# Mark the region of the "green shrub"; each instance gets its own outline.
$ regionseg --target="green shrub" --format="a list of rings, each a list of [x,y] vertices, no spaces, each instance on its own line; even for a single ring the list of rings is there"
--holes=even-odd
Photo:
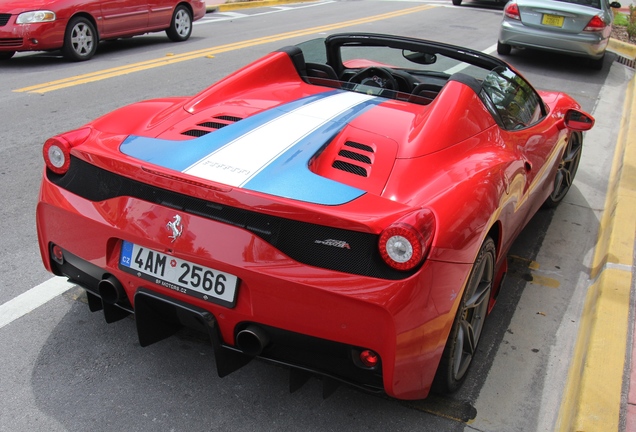
[[[614,19],[614,25],[621,26],[627,26],[629,23],[629,21],[626,14],[621,13],[617,13]]]

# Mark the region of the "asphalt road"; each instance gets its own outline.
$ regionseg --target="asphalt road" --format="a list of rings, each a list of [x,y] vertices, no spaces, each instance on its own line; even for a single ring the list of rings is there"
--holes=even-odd
[[[608,58],[602,71],[589,70],[584,60],[524,51],[507,59],[540,89],[561,90],[573,95],[598,121],[594,129],[586,135],[584,156],[573,188],[559,209],[540,212],[530,223],[511,251],[511,269],[495,309],[486,324],[479,352],[466,383],[455,395],[408,403],[372,396],[341,386],[332,397],[322,400],[320,381],[312,380],[296,393],[289,395],[286,370],[257,361],[223,379],[216,378],[212,349],[197,335],[186,332],[147,348],[139,347],[133,321],[128,319],[107,326],[100,314],[89,313],[81,289],[74,288],[0,328],[0,431],[167,430],[266,430],[517,431],[552,430],[556,421],[583,302],[622,107],[623,91],[633,72]],[[267,52],[323,34],[344,31],[394,33],[443,41],[493,53],[502,9],[466,3],[461,8],[449,7],[450,2],[384,1],[340,1],[290,5],[210,14],[196,25],[193,36],[187,43],[171,44],[163,33],[101,44],[95,59],[81,64],[67,63],[56,53],[25,53],[0,66],[0,161],[2,238],[0,252],[0,309],[21,295],[42,284],[48,290],[51,277],[41,266],[35,231],[34,213],[42,167],[41,146],[48,137],[76,127],[115,108],[143,99],[193,94]]]

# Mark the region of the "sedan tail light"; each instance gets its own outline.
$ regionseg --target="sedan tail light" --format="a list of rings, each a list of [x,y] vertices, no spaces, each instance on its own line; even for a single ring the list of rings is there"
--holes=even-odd
[[[90,134],[90,128],[83,128],[72,131],[50,138],[45,143],[43,149],[43,155],[45,163],[48,169],[55,173],[60,175],[64,174],[68,171],[70,164],[70,149],[82,143],[87,139]]]
[[[504,14],[509,18],[517,20],[520,20],[520,12],[517,4],[510,2],[512,3],[508,3],[504,9]]]
[[[407,271],[411,270],[418,266],[424,260],[428,253],[433,239],[435,224],[435,219],[433,213],[428,210],[419,210],[405,216],[387,228],[381,233],[379,241],[379,251],[384,261],[391,267],[398,270]]]
[[[584,29],[584,31],[593,32],[603,31],[607,25],[601,17],[597,15],[592,18]]]

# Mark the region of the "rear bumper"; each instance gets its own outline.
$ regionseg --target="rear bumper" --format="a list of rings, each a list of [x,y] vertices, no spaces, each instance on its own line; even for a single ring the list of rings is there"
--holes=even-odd
[[[191,214],[181,214],[188,232],[174,245],[169,238],[165,223],[174,217],[175,210],[127,196],[97,202],[88,201],[54,185],[44,177],[37,212],[38,235],[44,264],[49,271],[68,277],[88,290],[93,310],[103,309],[108,322],[132,312],[141,324],[155,320],[146,311],[139,317],[137,302],[142,299],[142,304],[166,303],[173,306],[161,307],[168,322],[174,321],[176,303],[213,317],[220,352],[237,352],[236,335],[252,323],[266,330],[271,341],[259,356],[265,359],[347,382],[370,391],[384,391],[391,396],[404,399],[419,399],[427,396],[445,344],[470,265],[429,261],[413,276],[397,281],[350,274],[314,267],[294,261],[249,231]],[[240,281],[235,307],[230,308],[163,287],[121,270],[118,265],[122,239],[186,260],[236,275]],[[100,292],[99,281],[113,276],[123,288],[124,296],[112,303],[105,302]],[[355,353],[362,349],[371,349],[380,355],[381,363],[376,369],[363,368],[356,362]],[[57,262],[50,252],[52,243],[64,250],[64,260]],[[145,337],[141,330],[140,341]]]
[[[499,42],[517,47],[536,49],[571,55],[597,59],[602,57],[608,44],[609,38],[599,33],[583,33],[577,34],[557,33],[536,28],[530,28],[515,20],[504,19],[500,29]]]

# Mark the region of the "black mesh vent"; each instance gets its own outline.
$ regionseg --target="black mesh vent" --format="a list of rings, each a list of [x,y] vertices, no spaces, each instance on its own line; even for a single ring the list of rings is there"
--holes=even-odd
[[[358,153],[346,150],[340,150],[339,155],[339,156],[350,159],[368,164],[371,164],[371,160],[368,156]]]
[[[333,168],[348,172],[357,175],[364,177],[368,177],[367,171],[365,168],[346,162],[337,160],[332,163]]]
[[[223,115],[214,117],[214,118],[219,120],[223,120],[225,122],[208,121],[197,124],[197,126],[204,129],[190,129],[183,132],[182,131],[182,135],[197,137],[203,136],[209,133],[222,128],[232,123],[242,120],[241,118],[232,116],[227,116]]]
[[[219,129],[228,125],[227,123],[213,122],[204,122],[197,125],[200,126],[208,128]]]
[[[11,16],[11,14],[0,14],[0,26],[5,26],[8,22]]]
[[[201,137],[211,132],[209,131],[199,129],[192,129],[181,133],[184,135],[196,137]]]
[[[372,153],[374,153],[374,152],[373,148],[367,145],[355,142],[349,141],[348,141],[343,145]]]
[[[239,117],[224,115],[220,115],[222,116],[218,116],[214,117],[214,118],[231,122],[236,122],[241,120],[243,119]]]
[[[399,272],[387,266],[381,258],[377,247],[378,236],[373,234],[347,230],[302,222],[228,206],[154,187],[147,184],[120,176],[71,156],[70,170],[61,177],[47,170],[47,178],[56,185],[86,199],[96,202],[123,196],[128,196],[246,229],[278,249],[294,260],[309,265],[348,273],[393,280],[404,279],[415,272]]]

